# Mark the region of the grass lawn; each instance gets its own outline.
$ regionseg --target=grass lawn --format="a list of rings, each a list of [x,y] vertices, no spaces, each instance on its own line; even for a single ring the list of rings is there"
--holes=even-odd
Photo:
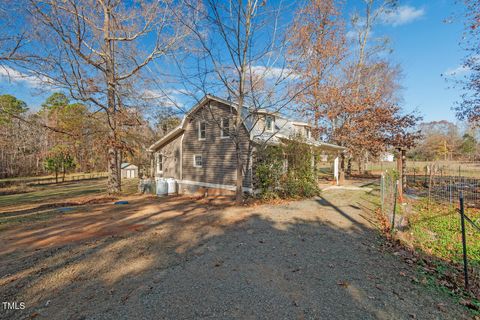
[[[416,213],[410,217],[411,233],[413,236],[415,245],[430,254],[445,260],[458,263],[462,263],[462,242],[460,220],[460,216],[456,208],[445,205],[441,206],[431,204],[429,209],[426,201],[419,201],[414,204]],[[470,265],[480,270],[480,231],[477,230],[466,221],[467,251]],[[480,210],[467,209],[466,214],[475,222],[479,225],[480,219]]]
[[[106,179],[96,179],[94,180],[84,180],[61,183],[54,185],[34,186],[30,188],[31,192],[6,195],[0,196],[0,209],[9,206],[20,206],[24,205],[49,203],[59,201],[66,201],[85,196],[99,196],[105,193],[106,189]],[[123,185],[123,193],[128,194],[135,193],[137,189],[138,179],[126,179],[122,181]]]
[[[409,217],[410,227],[408,237],[415,247],[423,251],[433,258],[420,269],[428,283],[440,290],[453,295],[460,303],[468,301],[477,316],[480,314],[480,232],[465,220],[466,228],[467,252],[469,271],[470,293],[464,292],[463,279],[463,254],[460,216],[456,208],[446,205],[432,204],[428,205],[426,200],[413,202],[415,213]],[[466,215],[478,225],[480,221],[480,211],[476,209],[466,209]],[[458,294],[453,294],[453,290],[459,290]]]
[[[0,188],[10,185],[31,184],[42,184],[55,183],[55,175],[44,175],[46,176],[22,177],[8,178],[0,179]],[[65,175],[65,182],[79,180],[84,179],[88,179],[102,177],[106,177],[107,173],[105,172],[93,172],[91,173],[69,173]],[[59,174],[58,181],[62,181],[62,174]]]

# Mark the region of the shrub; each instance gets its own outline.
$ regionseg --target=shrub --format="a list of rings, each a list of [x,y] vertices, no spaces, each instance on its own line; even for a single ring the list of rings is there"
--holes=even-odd
[[[257,152],[257,157],[255,173],[257,180],[257,186],[260,190],[260,196],[263,198],[296,198],[311,197],[317,195],[319,191],[317,184],[315,172],[311,162],[313,155],[311,148],[298,137],[296,137],[281,146],[267,147]]]

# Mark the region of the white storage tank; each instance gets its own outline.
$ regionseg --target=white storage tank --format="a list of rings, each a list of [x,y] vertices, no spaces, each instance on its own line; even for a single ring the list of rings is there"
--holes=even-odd
[[[167,181],[163,178],[156,178],[156,192],[157,196],[164,196],[168,195],[168,185]]]
[[[167,178],[166,181],[168,185],[168,195],[176,194],[177,192],[177,184],[175,179],[171,178]]]

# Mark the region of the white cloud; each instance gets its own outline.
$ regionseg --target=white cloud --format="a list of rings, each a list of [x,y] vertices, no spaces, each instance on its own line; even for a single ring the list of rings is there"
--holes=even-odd
[[[461,76],[467,74],[471,70],[470,68],[466,66],[460,65],[459,67],[447,69],[444,73],[444,75],[449,76]]]
[[[46,85],[46,80],[39,77],[30,76],[23,73],[10,67],[2,66],[0,69],[0,79],[14,83],[19,83],[24,84],[31,87],[41,87]]]
[[[383,23],[392,25],[393,26],[398,26],[410,23],[420,18],[425,15],[425,10],[421,8],[417,8],[407,5],[399,6],[391,10],[384,12],[380,17]]]
[[[163,107],[175,108],[182,109],[184,105],[176,94],[179,94],[180,91],[177,91],[177,89],[167,89],[163,90],[159,89],[145,89],[143,92],[143,99],[153,101],[157,104]],[[177,92],[175,93],[172,92]]]
[[[273,67],[269,67],[263,66],[257,65],[259,66],[252,66],[251,68],[252,74],[256,75],[261,76],[268,80],[276,80],[276,79],[280,80],[290,78],[290,79],[294,79],[298,77],[298,75],[291,69],[287,68]]]

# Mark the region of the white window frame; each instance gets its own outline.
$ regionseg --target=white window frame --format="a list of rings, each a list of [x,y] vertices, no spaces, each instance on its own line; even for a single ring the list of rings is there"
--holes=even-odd
[[[228,118],[223,118],[222,117],[220,126],[221,128],[221,133],[220,137],[221,139],[225,139],[230,138],[230,119]],[[224,123],[225,120],[228,121],[228,133],[226,136],[224,131],[225,130]]]
[[[202,168],[203,166],[203,156],[200,154],[194,154],[193,157],[193,166],[196,168]],[[196,157],[200,157],[201,161],[201,165],[197,165],[196,158]]]
[[[273,116],[268,115],[266,116],[265,117],[265,130],[269,132],[274,132],[275,125],[274,118]],[[269,129],[267,126],[267,119],[271,119],[271,126]]]
[[[305,127],[306,134],[306,138],[309,139],[311,138],[311,128],[309,127]]]
[[[198,124],[198,140],[202,141],[206,140],[206,133],[207,125],[206,121],[199,121]],[[205,137],[202,138],[201,135],[201,125],[204,124],[205,124]]]
[[[161,153],[157,153],[156,156],[156,173],[158,174],[162,174],[163,172],[163,155]]]

